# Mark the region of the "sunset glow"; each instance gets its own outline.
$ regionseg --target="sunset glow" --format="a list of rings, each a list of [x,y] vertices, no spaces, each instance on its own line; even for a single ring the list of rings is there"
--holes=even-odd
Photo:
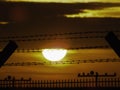
[[[47,60],[52,61],[59,61],[64,58],[67,53],[67,50],[63,49],[43,49],[42,52],[43,55]]]
[[[89,17],[87,18],[98,17],[98,18],[109,17],[120,18],[120,12],[119,14],[120,10],[120,7],[112,7],[110,8],[106,8],[98,10],[91,10],[87,9],[83,10],[82,14],[81,12],[76,14],[69,14],[65,15],[65,17],[70,18],[85,18]]]

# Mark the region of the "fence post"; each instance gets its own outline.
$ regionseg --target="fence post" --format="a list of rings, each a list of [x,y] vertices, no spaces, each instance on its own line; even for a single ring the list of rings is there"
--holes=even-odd
[[[118,78],[118,87],[120,87],[120,78]]]
[[[49,81],[50,87],[51,89],[51,80]]]
[[[76,83],[76,81],[74,78],[74,87],[73,88],[76,88],[76,84],[78,85],[77,83],[79,82]],[[71,88],[72,86],[72,82],[73,84],[72,78],[71,80]],[[77,78],[77,80],[78,80],[78,79]]]
[[[15,77],[13,77],[12,82],[12,88],[16,87],[15,86]]]
[[[115,77],[114,81],[115,79],[115,88],[117,84],[116,85],[117,82]]]
[[[66,87],[66,80],[65,78],[64,85],[65,83],[65,89]]]
[[[63,84],[64,84],[62,79],[62,89],[64,87]]]
[[[60,87],[61,84],[60,79],[58,83],[59,85],[59,89],[61,86]]]
[[[96,71],[95,82],[97,88],[98,86],[98,73]]]
[[[104,82],[102,77],[101,82],[101,86],[104,87],[104,83],[103,85]]]
[[[80,78],[78,81],[79,88],[80,87],[81,89],[82,85],[82,82]]]
[[[105,77],[104,81],[105,79],[104,83],[105,81],[105,88],[107,86],[107,82]]]

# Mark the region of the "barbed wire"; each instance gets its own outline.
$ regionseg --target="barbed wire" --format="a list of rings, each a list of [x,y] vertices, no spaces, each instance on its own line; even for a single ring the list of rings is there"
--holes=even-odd
[[[104,38],[104,36],[80,36],[78,37],[56,37],[42,38],[37,38],[23,39],[13,39],[12,40],[20,42],[26,42],[35,41],[48,40],[71,40],[84,39],[88,39],[93,38],[91,39],[96,38]],[[0,40],[0,42],[7,42],[12,39],[8,39],[9,40]]]
[[[57,61],[51,62],[53,61],[49,62],[51,61],[37,62],[15,62],[17,63],[13,62],[4,64],[4,66],[33,66],[42,65],[46,65],[59,64],[75,64],[88,63],[100,63],[107,62],[105,63],[112,62],[120,62],[120,59],[116,58],[106,58],[104,59],[96,59],[82,60],[75,60],[61,61]]]
[[[67,48],[63,48],[69,50],[73,50],[86,49],[109,49],[110,47],[106,45],[102,46],[103,45],[99,46],[83,46],[79,47]],[[23,52],[22,53],[36,52],[41,52],[43,50],[39,48],[37,49],[33,48],[35,49],[28,49],[22,48],[24,49],[18,49],[14,52],[19,53]],[[53,48],[48,48],[51,49]],[[44,47],[43,49],[45,49]]]
[[[21,38],[32,38],[45,37],[52,37],[59,36],[72,35],[77,35],[81,34],[79,35],[84,34],[93,34],[104,33],[111,32],[109,31],[105,30],[107,31],[93,31],[79,32],[71,32],[59,33],[45,34],[37,34],[31,35],[17,36],[19,35],[15,36],[12,36],[0,37],[0,39],[15,39],[18,38],[16,39]],[[114,32],[120,33],[120,31],[118,30],[114,30]]]

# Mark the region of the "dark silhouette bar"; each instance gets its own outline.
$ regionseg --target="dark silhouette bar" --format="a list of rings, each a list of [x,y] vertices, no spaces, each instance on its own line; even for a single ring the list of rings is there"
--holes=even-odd
[[[109,44],[117,54],[120,58],[120,41],[117,37],[113,32],[109,32],[105,38]]]
[[[112,74],[110,74],[106,73],[101,75],[97,72],[95,73],[94,71],[90,71],[90,73],[85,74],[84,71],[81,75],[81,73],[78,73],[78,77],[94,77],[95,79],[95,86],[98,87],[98,80],[100,77],[104,78],[108,77],[106,78],[111,77],[116,77],[116,73]]]
[[[80,75],[81,77],[75,79],[71,79],[57,80],[32,80],[32,78],[25,79],[25,78],[16,79],[15,77],[9,76],[1,80],[0,78],[0,88],[4,89],[8,89],[23,90],[35,90],[39,89],[43,90],[50,89],[63,89],[61,90],[65,89],[66,90],[67,88],[70,89],[70,88],[76,90],[107,90],[107,89],[111,90],[115,89],[116,90],[120,90],[120,78],[115,77],[116,75],[117,74],[108,75],[106,74],[101,76],[100,74],[100,77],[100,78],[95,79],[91,76],[97,75],[95,73],[91,71],[91,73],[90,71],[91,77],[88,77],[88,75],[84,73],[85,74]],[[97,77],[99,76],[99,75],[98,73]],[[101,77],[104,76],[106,77]]]
[[[10,40],[8,44],[6,46],[2,51],[0,54],[0,67],[3,65],[12,54],[16,49],[18,46],[15,42]]]

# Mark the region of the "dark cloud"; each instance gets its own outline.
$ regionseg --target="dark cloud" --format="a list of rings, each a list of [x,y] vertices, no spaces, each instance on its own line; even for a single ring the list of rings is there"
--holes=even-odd
[[[120,6],[120,4],[118,3],[77,3],[71,4],[73,3],[69,4],[65,3],[66,4],[60,3],[17,3],[13,2],[15,3],[11,2],[12,3],[4,2],[0,2],[0,12],[1,10],[0,15],[1,15],[0,18],[2,20],[12,20],[13,17],[10,16],[13,14],[15,14],[16,11],[20,11],[21,8],[21,12],[21,13],[25,14],[23,13],[25,10],[27,14],[27,17],[29,17],[29,20],[36,20],[46,18],[50,18],[62,16],[65,14],[70,14],[79,13],[81,11],[82,13],[82,10],[87,9],[100,9],[108,7],[111,7]],[[22,13],[22,9],[23,11]]]
[[[70,4],[64,3],[66,4],[60,3],[19,3],[15,2],[17,3],[10,2],[12,3],[4,2],[0,2],[0,21],[7,21],[10,23],[6,25],[0,25],[0,32],[3,33],[4,31],[5,35],[7,33],[23,34],[28,33],[26,34],[32,33],[45,32],[49,33],[50,32],[71,32],[72,30],[76,31],[85,30],[108,30],[119,29],[119,25],[120,21],[119,19],[107,18],[101,18],[103,19],[97,18],[85,18],[87,19],[81,18],[67,18],[62,15],[69,14],[71,14],[83,12],[84,9],[102,9],[108,7],[115,7],[120,6],[120,3],[76,3],[72,4],[71,2]]]

